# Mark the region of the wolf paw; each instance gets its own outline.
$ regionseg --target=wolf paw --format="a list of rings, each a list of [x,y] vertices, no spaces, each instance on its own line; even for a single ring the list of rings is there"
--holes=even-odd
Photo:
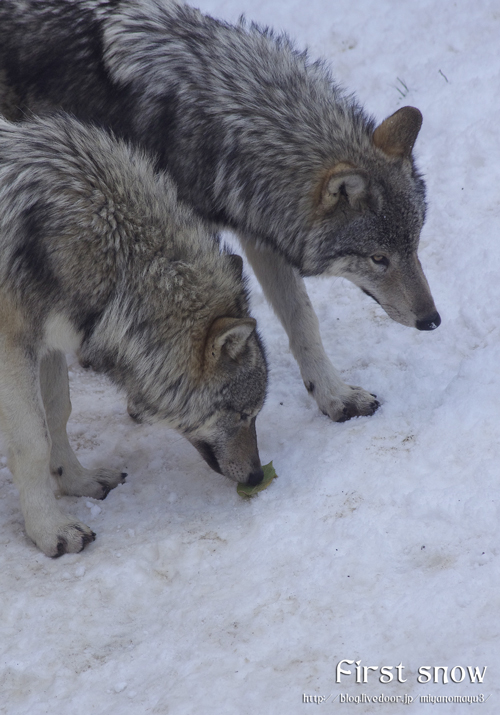
[[[69,525],[57,535],[57,553],[52,555],[56,558],[66,553],[78,553],[84,549],[86,545],[94,541],[96,537],[95,533],[83,524],[78,523]]]
[[[66,495],[77,496],[84,496],[102,500],[106,498],[110,491],[120,484],[124,484],[127,474],[118,470],[104,469],[86,470],[78,464],[79,468],[65,471],[63,467],[59,467],[56,471],[56,477],[62,493]]]
[[[318,390],[312,389],[310,384],[306,384],[306,388],[314,396],[321,411],[332,420],[338,422],[345,422],[353,417],[373,415],[380,405],[380,403],[376,398],[376,396],[357,386],[344,385],[340,395],[335,395],[330,392],[320,394]]]
[[[116,470],[102,469],[96,469],[94,473],[93,481],[95,485],[95,489],[94,494],[87,496],[92,496],[97,499],[104,500],[112,489],[113,489],[120,484],[125,484],[127,473]]]
[[[351,392],[347,396],[343,398],[342,416],[335,421],[342,422],[347,421],[353,417],[362,416],[369,416],[373,415],[380,405],[380,402],[376,399],[376,395],[368,392],[362,388],[355,386],[348,386]]]
[[[48,556],[56,558],[66,553],[77,553],[81,551],[90,543],[95,540],[96,534],[88,527],[82,523],[75,520],[57,524],[52,527],[45,525],[38,529],[25,525],[28,535],[40,550]]]

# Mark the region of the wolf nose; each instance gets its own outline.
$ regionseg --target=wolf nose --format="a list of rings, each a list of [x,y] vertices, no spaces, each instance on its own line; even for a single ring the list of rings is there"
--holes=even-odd
[[[254,487],[261,483],[264,477],[264,474],[262,469],[260,467],[260,469],[251,473],[248,478],[246,484],[248,486]]]
[[[435,312],[434,314],[422,320],[418,320],[416,323],[416,329],[423,330],[427,331],[436,329],[441,323],[441,319],[439,313]]]

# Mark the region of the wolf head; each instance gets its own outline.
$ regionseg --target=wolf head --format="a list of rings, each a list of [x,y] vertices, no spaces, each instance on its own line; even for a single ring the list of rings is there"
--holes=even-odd
[[[224,317],[216,319],[210,328],[205,346],[203,370],[205,388],[197,401],[196,423],[183,433],[193,444],[211,468],[235,481],[254,486],[262,481],[263,475],[258,452],[255,421],[265,399],[267,380],[267,369],[262,345],[255,330],[256,322],[253,318],[239,319]]]
[[[370,138],[370,145],[361,152],[324,170],[315,188],[313,226],[307,248],[304,275],[321,274],[339,275],[349,279],[380,304],[391,318],[405,325],[424,330],[434,330],[442,322],[438,314],[417,254],[420,234],[425,218],[425,186],[413,163],[412,149],[423,120],[418,109],[405,106],[389,117],[377,127]]]
[[[148,389],[144,389],[144,380],[129,381],[128,413],[138,422],[165,420],[187,438],[213,470],[235,481],[254,486],[262,481],[263,475],[258,450],[255,422],[265,400],[267,385],[267,367],[264,350],[256,329],[256,321],[252,318],[219,317],[213,321],[203,338],[185,335],[185,359],[177,378],[153,376]],[[142,389],[137,389],[140,381]]]

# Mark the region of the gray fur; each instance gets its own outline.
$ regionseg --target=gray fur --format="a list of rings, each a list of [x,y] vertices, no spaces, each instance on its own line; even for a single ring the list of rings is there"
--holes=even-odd
[[[253,25],[231,26],[172,0],[3,0],[0,7],[0,68],[4,111],[15,119],[27,111],[44,112],[60,107],[108,126],[154,153],[158,167],[169,169],[177,185],[180,198],[190,204],[200,216],[236,231],[266,294],[285,327],[304,380],[322,411],[335,420],[373,413],[379,404],[368,391],[344,383],[324,352],[316,318],[301,276],[334,275],[347,277],[375,299],[397,322],[430,331],[441,322],[416,254],[425,214],[425,186],[411,155],[421,122],[420,111],[405,106],[378,126],[355,101],[336,86],[323,62],[311,62],[306,53],[298,52],[287,37]]]
[[[240,258],[229,254],[191,211],[178,202],[174,185],[166,174],[155,172],[150,159],[104,132],[62,115],[23,123],[0,122],[0,421],[8,437],[11,469],[18,486],[28,535],[48,556],[82,549],[93,537],[89,528],[67,517],[57,506],[50,479],[55,479],[62,493],[102,498],[123,479],[122,473],[109,470],[86,470],[77,462],[66,436],[66,423],[71,410],[64,352],[76,349],[92,368],[105,373],[128,394],[130,410],[136,420],[162,421],[188,438],[214,470],[242,483],[256,483],[262,479],[254,422],[265,398],[267,371],[263,349],[249,311]]]

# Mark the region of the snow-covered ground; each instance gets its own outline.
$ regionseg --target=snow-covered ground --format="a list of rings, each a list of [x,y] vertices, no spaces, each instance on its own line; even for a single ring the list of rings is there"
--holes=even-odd
[[[0,475],[0,712],[9,715],[151,714],[170,715],[294,714],[314,710],[359,713],[498,713],[500,706],[500,539],[499,527],[500,357],[500,142],[499,138],[500,8],[497,1],[318,0],[197,0],[203,10],[232,22],[245,16],[290,32],[297,44],[330,61],[335,75],[380,121],[405,103],[420,107],[425,120],[415,150],[428,184],[429,212],[421,243],[421,259],[443,321],[437,332],[422,333],[392,322],[374,302],[345,280],[317,279],[308,282],[327,349],[346,380],[376,392],[383,404],[374,416],[336,425],[320,414],[305,390],[282,329],[252,278],[254,312],[266,343],[271,367],[269,396],[257,423],[262,462],[273,461],[280,478],[252,501],[239,498],[234,484],[210,471],[186,440],[160,426],[137,426],[128,418],[124,398],[103,378],[87,372],[70,356],[73,413],[69,429],[78,457],[87,466],[108,465],[126,469],[129,479],[103,501],[65,498],[67,508],[97,531],[98,539],[82,553],[49,560],[25,537],[18,499],[4,456]],[[356,683],[355,663],[339,665],[353,673],[336,682],[337,666],[342,660],[359,661],[361,682]],[[473,699],[486,702],[428,704],[421,696]],[[471,684],[468,668],[485,678]]]

